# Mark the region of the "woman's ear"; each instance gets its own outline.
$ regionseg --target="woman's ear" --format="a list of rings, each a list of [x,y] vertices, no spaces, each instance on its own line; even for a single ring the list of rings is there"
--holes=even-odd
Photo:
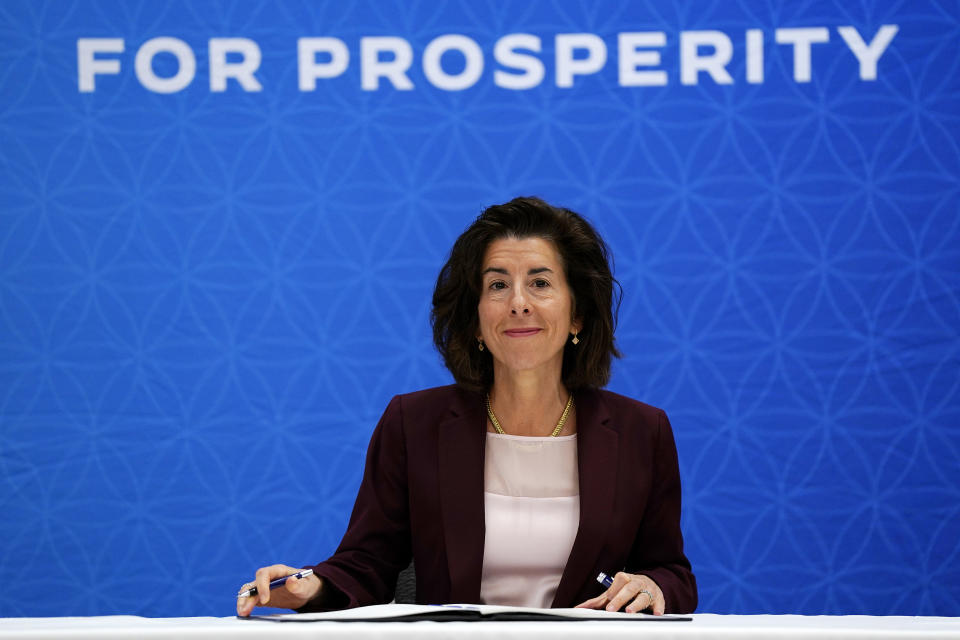
[[[574,318],[571,324],[571,334],[579,333],[583,327],[582,318]]]

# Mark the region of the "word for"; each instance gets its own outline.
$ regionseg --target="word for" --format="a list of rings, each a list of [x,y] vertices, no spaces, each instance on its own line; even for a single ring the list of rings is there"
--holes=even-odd
[[[481,78],[487,65],[482,47],[465,35],[445,34],[430,41],[419,56],[425,81],[443,91],[460,91],[474,86]],[[193,83],[197,72],[196,54],[185,41],[172,37],[155,37],[143,43],[137,50],[133,62],[137,80],[147,90],[159,93],[176,93]],[[403,91],[415,89],[408,73],[414,62],[414,49],[404,37],[381,36],[359,38],[360,84],[363,91],[376,91],[387,82],[395,89]],[[726,33],[714,30],[680,31],[679,36],[679,76],[682,85],[696,85],[704,75],[721,85],[735,82],[728,68],[734,53],[733,41]],[[512,33],[499,38],[493,46],[493,84],[508,90],[532,89],[546,78],[542,38],[528,33]],[[213,92],[224,92],[232,79],[246,92],[260,92],[263,87],[257,75],[262,59],[261,49],[254,40],[236,37],[208,39],[209,89]],[[661,49],[667,46],[667,34],[662,31],[617,33],[617,82],[624,87],[659,86],[668,85],[668,72],[661,67]],[[553,37],[554,82],[558,88],[574,87],[576,78],[601,72],[608,62],[608,46],[600,36],[590,33],[562,33]],[[340,77],[351,66],[350,50],[342,39],[331,37],[301,37],[297,42],[299,91],[316,91],[318,81]],[[96,92],[97,76],[120,74],[125,42],[123,38],[81,38],[77,40],[78,91]],[[793,54],[793,79],[799,83],[811,81],[814,46],[831,40],[828,27],[776,28],[773,41]],[[839,26],[836,31],[858,63],[861,80],[876,80],[878,62],[898,31],[898,25],[882,25],[868,43],[854,26]],[[758,28],[744,31],[745,81],[752,84],[764,83],[765,33]],[[154,72],[154,58],[163,53],[176,58],[176,72],[164,78]],[[442,59],[449,54],[459,57],[462,63],[454,73],[444,68]]]

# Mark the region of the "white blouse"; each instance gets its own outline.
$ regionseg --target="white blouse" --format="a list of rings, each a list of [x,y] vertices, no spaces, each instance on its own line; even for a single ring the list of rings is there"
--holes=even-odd
[[[484,480],[485,518],[485,538],[481,585],[481,601],[486,604],[544,607],[551,605],[578,530],[579,514],[579,492],[576,435],[553,437],[531,437],[504,435],[487,432],[486,437]]]

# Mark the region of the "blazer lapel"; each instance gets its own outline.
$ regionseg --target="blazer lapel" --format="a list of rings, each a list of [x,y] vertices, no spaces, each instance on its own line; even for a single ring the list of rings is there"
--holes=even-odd
[[[451,588],[449,602],[479,603],[485,531],[483,491],[483,476],[485,445],[485,415],[482,410],[482,401],[465,392],[461,392],[448,417],[440,424],[438,433],[439,485],[442,521]]]
[[[615,425],[611,425],[608,411],[599,394],[590,391],[576,394],[578,463],[580,502],[579,529],[553,601],[553,606],[573,606],[580,603],[574,601],[583,589],[584,585],[595,579],[596,561],[605,540],[608,523],[613,515],[617,467],[617,456],[619,436]]]

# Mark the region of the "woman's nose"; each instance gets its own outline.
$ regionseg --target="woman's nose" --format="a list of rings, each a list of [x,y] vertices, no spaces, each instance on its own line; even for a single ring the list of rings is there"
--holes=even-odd
[[[511,313],[514,315],[526,315],[530,313],[528,304],[524,296],[520,290],[516,289],[511,301]]]

